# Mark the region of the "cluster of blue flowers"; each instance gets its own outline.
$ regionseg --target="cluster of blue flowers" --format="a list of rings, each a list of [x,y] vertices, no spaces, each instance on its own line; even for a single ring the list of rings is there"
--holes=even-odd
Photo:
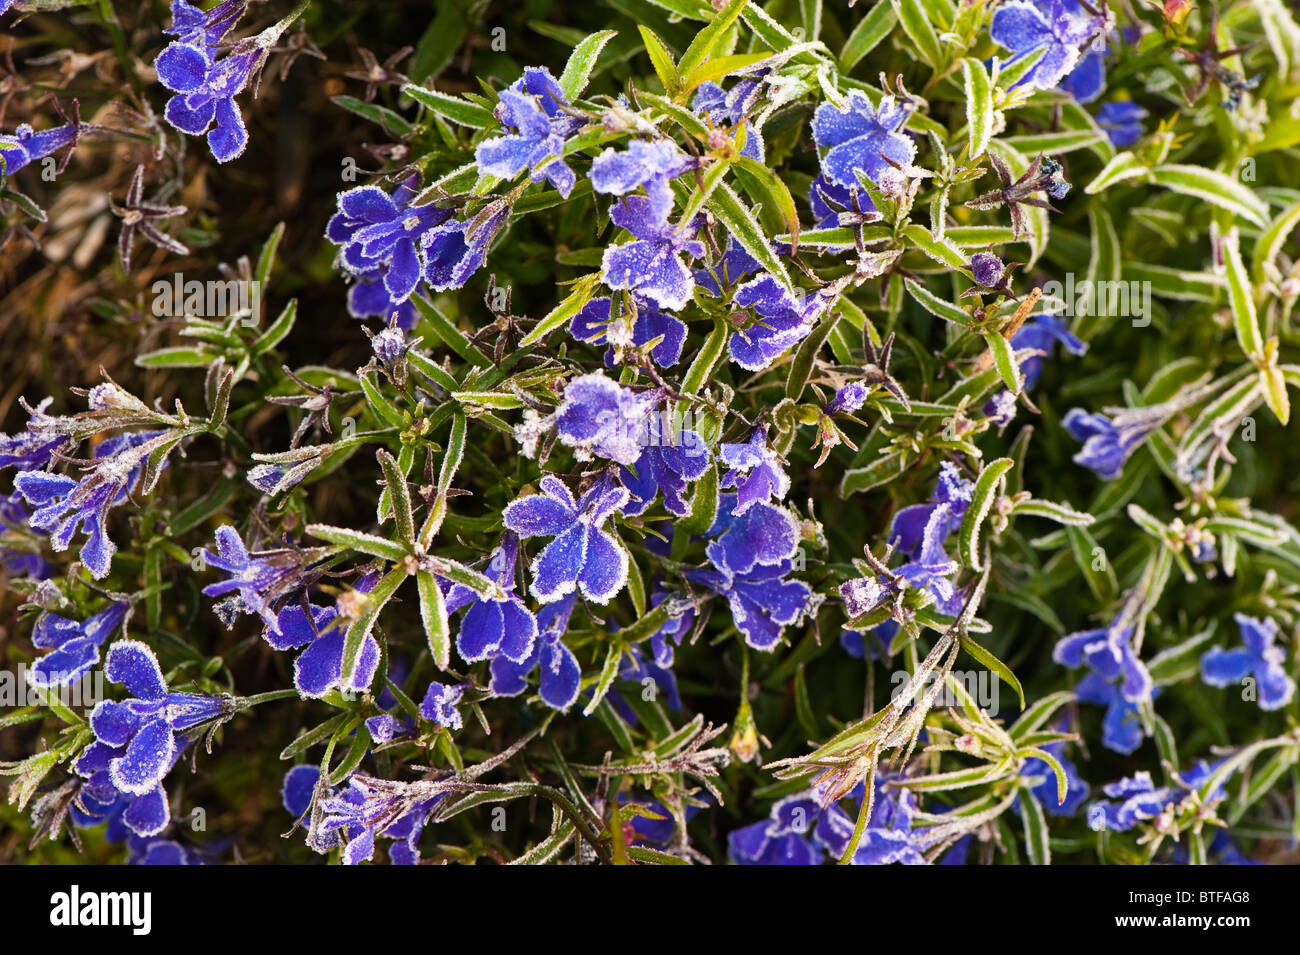
[[[1171,642],[1154,610],[1173,571],[1233,574],[1240,546],[1270,542],[1298,567],[1295,529],[1238,501],[1218,509],[1231,434],[1263,402],[1287,420],[1286,385],[1300,376],[1262,336],[1230,212],[1253,207],[1234,191],[1216,201],[1214,290],[1230,282],[1234,327],[1251,363],[1241,373],[1174,371],[1119,407],[1057,409],[1043,379],[1089,353],[1091,325],[1040,292],[1045,270],[1086,246],[1068,232],[1066,254],[1041,259],[1055,209],[1072,191],[1063,162],[993,142],[1023,107],[1058,124],[1063,101],[1114,174],[1200,196],[1218,181],[1142,154],[1147,108],[1107,89],[1106,63],[1135,42],[1104,2],[1004,0],[979,13],[955,76],[970,97],[948,135],[939,109],[881,74],[882,90],[839,75],[820,40],[802,46],[773,20],[746,55],[702,32],[710,48],[651,57],[666,95],[585,96],[607,36],[589,37],[560,76],[535,66],[486,97],[404,83],[394,108],[420,103],[414,161],[338,193],[324,229],[353,319],[373,321],[366,364],[352,371],[283,365],[275,356],[294,314],[266,330],[185,317],[184,334],[204,344],[163,356],[206,371],[204,415],[167,412],[108,380],[84,392],[87,410],[61,416],[25,402],[26,428],[0,438],[0,468],[15,475],[0,499],[0,573],[20,580],[33,617],[31,687],[50,696],[102,668],[116,698],[99,700],[68,753],[71,823],[100,827],[138,863],[198,864],[216,852],[179,838],[165,781],[186,751],[252,706],[284,700],[304,714],[337,710],[298,737],[284,755],[325,754],[284,774],[280,800],[315,853],[417,865],[424,828],[482,801],[551,798],[557,822],[527,856],[549,861],[572,839],[576,861],[693,859],[685,822],[736,791],[710,781],[732,760],[752,761],[793,711],[809,736],[843,725],[831,744],[773,763],[783,795],[725,834],[733,864],[960,864],[1000,839],[998,813],[1160,838],[1195,832],[1185,852],[1239,860],[1235,842],[1200,836],[1254,749],[1182,773],[1157,705],[1165,685],[1201,672],[1197,692],[1251,685],[1259,711],[1294,711],[1293,600],[1270,577],[1234,617],[1241,640]],[[153,64],[171,128],[206,140],[218,164],[238,160],[250,142],[243,101],[307,4],[253,36],[237,39],[249,0],[222,0],[208,9],[174,0]],[[941,705],[964,650],[1025,699],[1011,668],[980,643],[1005,623],[989,595],[1057,631],[1044,700],[1009,728],[965,689]],[[591,247],[564,248],[540,318],[444,307],[527,244],[526,218],[556,207],[578,209]],[[1038,497],[1027,426],[1006,458],[974,443],[1001,434],[1040,400],[1050,448],[1079,441],[1069,489],[1107,482],[1092,513]],[[258,697],[238,697],[226,644],[163,669],[187,622],[169,609],[189,593],[228,630],[255,629],[230,655],[259,652],[279,683]],[[1072,745],[1099,717],[1101,746],[1128,759],[1150,742],[1166,765],[1165,786],[1140,769],[1093,795]],[[867,719],[815,708],[806,674],[826,644],[837,669],[867,661]],[[380,466],[373,520],[314,512],[315,490],[354,457]],[[590,732],[613,732],[621,753],[599,765],[556,747],[511,784],[481,781],[526,764],[525,744],[562,721],[585,746]],[[3,177],[73,148],[92,125],[66,124],[0,136]],[[1109,624],[1068,633],[1049,597],[1074,571],[1074,559]],[[1148,451],[1192,513],[1164,524],[1136,502]],[[220,463],[223,483],[189,511],[157,498],[159,481]],[[686,717],[694,695],[740,696],[730,744],[707,745],[721,730]],[[288,451],[267,451],[239,430],[279,406],[300,415]],[[1110,564],[1087,528],[1123,510],[1146,536]],[[960,812],[964,786],[933,768],[948,757],[986,761],[987,802]],[[874,673],[906,650],[905,693],[874,707]],[[1287,296],[1282,326],[1300,293],[1272,261],[1251,263],[1259,288]],[[949,210],[950,196],[988,172],[1001,186]],[[907,329],[948,322],[943,351],[929,352]],[[1034,539],[1008,530],[1018,519],[1051,519],[1065,529]],[[488,759],[457,742],[479,732],[502,745]],[[710,658],[707,681],[678,672],[683,656]],[[220,446],[220,461],[182,462],[190,445]],[[815,232],[803,231],[787,179],[797,181]],[[1095,243],[1091,271],[1128,274]],[[1241,99],[1241,80],[1187,53]],[[553,769],[567,788],[598,777],[589,795],[537,782]],[[793,681],[791,711],[760,698]],[[1103,376],[1071,393],[1082,406],[1109,383]],[[1053,643],[1014,647],[1017,670]],[[609,780],[626,777],[647,793],[609,792]],[[1151,207],[1143,222],[1167,229],[1171,212]],[[812,136],[806,163],[795,149],[805,123]],[[192,532],[208,545],[191,549],[170,539]],[[228,499],[241,492],[254,501],[242,517]],[[82,573],[57,557],[77,544]],[[1266,743],[1294,748],[1294,728]],[[918,742],[935,758],[908,764]]]

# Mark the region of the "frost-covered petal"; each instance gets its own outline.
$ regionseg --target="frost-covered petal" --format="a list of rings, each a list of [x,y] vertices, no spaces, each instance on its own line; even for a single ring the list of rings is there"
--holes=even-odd
[[[163,700],[168,690],[156,657],[151,649],[140,641],[122,640],[112,645],[109,651],[104,672],[110,681],[124,685],[138,699],[149,701]]]
[[[587,530],[582,524],[574,524],[544,548],[532,565],[533,579],[531,591],[539,602],[548,603],[574,591],[586,560],[588,539]]]
[[[110,771],[114,784],[124,792],[135,795],[144,795],[157,787],[170,768],[176,748],[173,730],[165,719],[154,718],[141,726],[132,738],[123,755],[110,763]]]
[[[578,582],[584,596],[596,603],[604,604],[621,590],[627,580],[628,568],[628,557],[625,551],[617,545],[611,536],[598,528],[588,526],[587,531],[586,554]]]

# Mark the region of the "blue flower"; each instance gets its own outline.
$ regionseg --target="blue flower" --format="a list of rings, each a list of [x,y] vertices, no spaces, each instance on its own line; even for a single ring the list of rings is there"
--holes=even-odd
[[[228,579],[204,587],[202,592],[208,596],[233,595],[218,606],[218,612],[228,624],[239,613],[259,614],[273,633],[280,633],[280,624],[271,605],[297,577],[301,567],[296,554],[290,550],[275,550],[250,554],[233,525],[222,525],[215,533],[217,553],[204,549],[201,555],[207,564],[228,574]]]
[[[674,429],[671,422],[664,421],[663,415],[656,413],[648,417],[644,446],[634,466],[620,468],[620,481],[631,495],[620,511],[629,516],[642,515],[661,492],[665,508],[672,514],[683,516],[689,512],[689,505],[684,496],[689,482],[697,480],[708,470],[710,458],[703,438],[694,431],[680,427]]]
[[[668,221],[674,202],[669,180],[690,167],[690,160],[670,141],[643,142],[635,140],[624,153],[608,149],[593,161],[590,175],[595,191],[623,196],[609,208],[611,222],[631,233],[635,241],[606,248],[602,262],[602,280],[612,289],[635,290],[665,309],[678,310],[690,302],[695,278],[682,260],[682,254],[696,258],[704,256],[704,245],[693,238],[699,227],[698,221],[672,226]],[[627,195],[642,186],[646,194]]]
[[[1144,132],[1142,120],[1149,115],[1145,109],[1131,100],[1111,100],[1102,105],[1096,117],[1098,123],[1106,132],[1113,145],[1120,148],[1126,148],[1133,145],[1140,139]]]
[[[38,580],[48,579],[53,574],[53,568],[40,554],[31,549],[31,543],[17,544],[18,540],[30,537],[28,524],[31,514],[24,504],[20,493],[16,492],[6,498],[0,495],[0,530],[7,528],[14,532],[7,540],[5,535],[0,535],[0,570],[12,577],[27,577]]]
[[[768,426],[762,425],[753,431],[748,442],[740,444],[722,444],[718,459],[729,468],[720,481],[720,488],[737,488],[736,504],[733,511],[736,516],[744,515],[755,503],[783,500],[790,487],[790,480],[778,455],[767,447]]]
[[[392,197],[376,186],[362,186],[340,193],[337,199],[338,210],[327,226],[326,237],[340,248],[339,260],[345,269],[357,276],[377,276],[381,278],[389,309],[406,301],[419,284],[421,276],[420,244],[425,234],[450,218],[451,213],[432,204],[414,207],[410,204],[416,193],[417,180],[413,177],[399,185]]]
[[[702,291],[714,297],[724,297],[724,290],[733,290],[746,276],[760,269],[760,263],[732,236],[728,235],[726,246],[716,266],[694,270],[694,277],[697,287]]]
[[[892,642],[900,627],[893,619],[884,621],[869,632],[874,639],[868,641],[866,633],[846,628],[842,630],[839,638],[842,648],[851,656],[857,659],[888,659],[891,655],[889,651]]]
[[[1286,705],[1295,694],[1296,683],[1285,670],[1286,654],[1282,647],[1275,645],[1278,629],[1276,622],[1271,618],[1263,620],[1238,613],[1234,615],[1245,646],[1232,649],[1217,647],[1204,654],[1201,661],[1201,674],[1205,683],[1218,687],[1240,684],[1249,676],[1253,676],[1257,683],[1259,707],[1264,710],[1276,710]]]
[[[462,729],[462,718],[457,706],[464,694],[465,689],[464,685],[446,685],[435,681],[430,684],[420,706],[420,713],[423,718],[444,727],[457,730]]]
[[[428,817],[445,796],[445,791],[423,796],[406,784],[381,779],[358,773],[349,778],[347,788],[340,794],[329,796],[321,801],[323,815],[319,833],[308,841],[320,853],[343,844],[342,861],[344,865],[355,865],[373,859],[376,834],[395,840],[389,849],[390,860],[397,865],[416,865],[420,857],[418,842]]]
[[[577,658],[562,640],[576,601],[576,594],[571,594],[543,607],[537,613],[539,635],[528,658],[519,663],[502,656],[495,657],[491,664],[490,692],[501,697],[521,695],[527,688],[527,679],[534,669],[539,669],[539,694],[544,703],[557,710],[565,710],[577,700],[582,674]]]
[[[449,220],[425,233],[420,241],[425,263],[422,277],[435,292],[461,288],[484,263],[489,245],[508,221],[511,206],[500,200],[490,203],[473,218],[466,220]]]
[[[236,99],[260,73],[272,48],[291,21],[288,17],[249,39],[228,45],[221,42],[242,15],[244,4],[222,3],[206,14],[186,3],[173,3],[173,27],[167,32],[178,37],[161,52],[154,63],[160,82],[175,94],[168,102],[164,114],[170,124],[183,133],[196,136],[206,133],[213,156],[222,164],[243,154],[249,137]]]
[[[768,820],[731,832],[728,837],[728,855],[733,863],[744,865],[819,865],[827,855],[839,859],[847,849],[855,828],[855,818],[834,803],[823,808],[821,793],[815,789],[806,793],[785,797],[772,806]],[[923,831],[912,828],[915,809],[913,798],[906,789],[887,785],[892,777],[877,773],[872,811],[851,862],[855,865],[925,864],[920,837]],[[849,796],[860,804],[865,788],[860,783]]]
[[[364,692],[369,688],[380,662],[380,649],[374,635],[366,634],[351,681],[343,683],[343,654],[348,620],[341,618],[337,606],[324,607],[304,601],[286,606],[275,618],[275,624],[264,629],[263,638],[275,649],[283,651],[306,647],[294,661],[294,684],[303,698],[320,698],[335,689],[345,692]],[[367,575],[358,580],[353,592],[367,594],[376,582],[374,575]],[[249,572],[256,574],[267,573],[254,562],[249,565]]]
[[[1089,826],[1095,830],[1129,831],[1139,823],[1149,821],[1174,807],[1194,791],[1200,789],[1222,762],[1208,763],[1202,760],[1192,769],[1179,775],[1175,785],[1156,788],[1148,771],[1142,771],[1103,787],[1103,794],[1118,802],[1103,800],[1089,806],[1087,814]],[[1212,803],[1225,797],[1226,777],[1209,795],[1207,801]]]
[[[554,416],[560,441],[587,456],[594,454],[626,466],[636,465],[648,440],[649,420],[655,407],[662,399],[662,391],[651,389],[637,392],[619,385],[599,371],[573,379],[566,387],[564,399]]]
[[[867,386],[861,382],[852,382],[838,389],[830,401],[824,406],[823,410],[826,415],[847,414],[852,414],[858,411],[865,403],[869,394]]]
[[[26,471],[15,476],[15,487],[35,509],[28,524],[34,529],[48,533],[51,545],[57,551],[65,551],[80,529],[88,537],[79,555],[96,580],[108,575],[116,546],[106,535],[107,510],[124,501],[140,482],[145,460],[162,441],[171,439],[168,432],[137,432],[105,440],[96,448],[94,461],[80,480],[46,471]]]
[[[669,139],[650,142],[634,139],[623,152],[608,148],[592,162],[589,174],[593,188],[598,193],[622,196],[642,187],[661,202],[666,198],[671,209],[671,191],[666,183],[692,167],[693,161]]]
[[[1148,417],[1122,417],[1118,415],[1113,419],[1101,413],[1089,413],[1076,408],[1067,413],[1061,423],[1071,436],[1085,443],[1080,451],[1074,455],[1073,460],[1095,472],[1099,478],[1111,480],[1119,476],[1128,458],[1160,422]]]
[[[916,147],[911,138],[899,131],[911,114],[910,104],[900,103],[891,96],[883,96],[878,106],[873,106],[866,94],[859,90],[850,90],[844,111],[825,101],[816,108],[812,124],[813,136],[818,145],[828,150],[822,158],[821,167],[827,179],[845,189],[862,188],[857,174],[861,171],[872,183],[879,183],[881,175],[894,164],[908,167],[915,157]]]
[[[449,614],[468,606],[457,637],[457,651],[469,663],[500,656],[516,662],[527,659],[533,651],[538,631],[538,622],[515,591],[515,571],[519,549],[519,537],[512,533],[506,533],[492,554],[485,574],[501,587],[504,596],[498,600],[484,597],[465,585],[439,579],[445,593],[445,607]]]
[[[655,364],[662,368],[671,367],[679,361],[687,335],[687,326],[679,319],[661,310],[655,301],[633,295],[633,314],[625,313],[610,297],[597,297],[586,304],[570,321],[569,332],[576,339],[598,345],[608,343],[605,359],[607,367],[614,367],[625,351],[659,340],[648,353]]]
[[[1107,707],[1103,722],[1103,745],[1117,752],[1128,754],[1136,750],[1144,737],[1137,704],[1154,699],[1153,682],[1145,666],[1133,651],[1131,643],[1134,632],[1132,626],[1121,626],[1117,619],[1108,628],[1077,632],[1062,638],[1054,648],[1053,657],[1057,662],[1072,668],[1085,664],[1092,672],[1079,683],[1075,693],[1081,701]]]
[[[504,125],[518,132],[487,140],[478,145],[475,156],[480,174],[512,179],[525,169],[529,169],[532,182],[548,181],[567,199],[577,179],[572,170],[561,158],[566,139],[582,125],[582,121],[561,111],[568,102],[554,77],[544,68],[529,67],[521,78],[501,93],[495,116]]]
[[[21,124],[16,127],[13,135],[0,134],[0,155],[3,159],[3,175],[10,176],[32,162],[45,158],[62,149],[75,146],[82,129],[81,123],[73,122],[36,133],[29,124]]]
[[[785,560],[774,564],[753,566],[746,570],[733,573],[706,569],[686,571],[688,579],[707,588],[727,600],[736,627],[750,647],[762,651],[772,651],[781,640],[785,627],[798,624],[817,607],[810,587],[802,581],[785,578],[792,568],[791,561]]]
[[[946,555],[940,557],[943,542],[951,533],[959,528],[973,494],[974,485],[963,477],[957,467],[951,462],[943,462],[929,503],[904,507],[894,515],[887,541],[901,553],[914,559],[920,559],[927,563],[946,562]]]
[[[108,780],[118,793],[129,798],[122,820],[138,835],[151,836],[161,832],[169,822],[169,807],[162,781],[180,756],[184,743],[177,734],[211,721],[228,717],[231,711],[230,698],[169,691],[155,655],[144,643],[121,639],[109,648],[104,673],[111,682],[123,684],[133,697],[121,702],[105,700],[96,705],[88,721],[96,739],[81,752],[73,767],[79,775],[104,782],[98,774],[107,770]]]
[[[747,121],[761,93],[760,81],[749,79],[742,79],[734,84],[730,91],[724,91],[722,87],[709,80],[698,86],[692,106],[696,114],[704,116],[714,125],[726,123],[733,131],[732,138],[736,136],[735,130],[741,123],[745,123],[745,142],[739,153],[760,163],[765,162],[765,149],[760,130]]]
[[[1088,345],[1068,331],[1066,322],[1049,314],[1040,314],[1031,318],[1010,340],[1014,350],[1032,349],[1044,353],[1026,358],[1019,365],[1024,378],[1023,387],[1027,389],[1034,387],[1041,375],[1044,358],[1051,355],[1058,343],[1075,356],[1086,354]]]
[[[720,494],[718,513],[714,524],[707,533],[714,538],[706,547],[706,553],[713,566],[725,574],[746,574],[757,565],[770,566],[782,564],[795,556],[799,540],[799,526],[792,514],[784,509],[762,501],[755,501],[741,511],[736,494]]]
[[[732,361],[749,372],[765,370],[778,358],[805,338],[824,309],[826,303],[821,296],[814,295],[798,300],[769,273],[763,274],[739,287],[734,297],[735,305],[743,309],[753,309],[759,316],[753,323],[732,333],[728,341],[728,350]]]
[[[35,647],[52,651],[36,661],[29,673],[29,680],[37,687],[72,686],[100,660],[100,648],[126,617],[128,606],[125,602],[115,602],[83,621],[75,621],[51,612],[43,613],[37,620],[31,639]]]
[[[64,450],[70,443],[69,437],[54,430],[54,420],[43,412],[54,399],[46,398],[34,409],[23,403],[29,414],[29,424],[25,430],[12,436],[0,432],[0,469],[12,466],[19,471],[42,469],[48,467],[59,451]]]
[[[655,661],[662,667],[670,667],[674,664],[675,647],[680,645],[687,633],[691,630],[695,617],[694,607],[689,598],[675,597],[664,591],[657,591],[651,596],[650,604],[651,608],[657,608],[664,600],[672,600],[668,621],[650,638],[652,655]]]
[[[1103,62],[1104,48],[1097,42],[1110,30],[1107,16],[1094,16],[1086,11],[1077,0],[1038,0],[1034,4],[1023,0],[1009,0],[995,11],[989,34],[997,43],[1016,54],[1011,63],[1040,49],[1044,50],[1040,60],[1016,83],[1045,90],[1053,89],[1068,79],[1067,88],[1080,102],[1088,102],[1100,95],[1104,83]]]
[[[628,572],[628,555],[611,534],[601,527],[612,514],[627,502],[629,494],[606,473],[576,502],[566,484],[549,474],[540,481],[541,493],[519,498],[509,504],[503,515],[504,525],[524,538],[543,536],[555,538],[533,560],[531,592],[539,602],[548,603],[580,590],[586,599],[604,605],[624,587]]]
[[[853,191],[847,186],[842,186],[828,178],[824,173],[820,173],[812,182],[809,188],[809,201],[818,229],[834,228],[839,225],[840,213],[847,212],[871,213],[875,211],[874,202],[856,181],[853,186],[857,194],[858,209],[854,210],[853,203]]]

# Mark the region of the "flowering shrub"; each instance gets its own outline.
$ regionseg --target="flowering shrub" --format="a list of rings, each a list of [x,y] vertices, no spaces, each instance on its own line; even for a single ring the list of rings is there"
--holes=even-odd
[[[1300,26],[1281,0],[1148,5],[1089,0],[665,0],[572,4],[421,4],[112,2],[0,1],[8,32],[0,100],[6,428],[0,439],[0,694],[7,858],[140,862],[895,863],[1259,861],[1282,857],[1298,836],[1300,547],[1288,389],[1300,383],[1297,264]]]

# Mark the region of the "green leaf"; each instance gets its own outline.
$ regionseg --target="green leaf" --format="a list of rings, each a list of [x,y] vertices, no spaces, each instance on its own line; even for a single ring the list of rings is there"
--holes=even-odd
[[[671,55],[654,31],[642,24],[637,25],[643,39],[647,54],[659,79],[669,96],[675,96],[680,89],[682,84],[680,75]]]
[[[892,4],[878,1],[858,23],[848,37],[839,55],[841,73],[846,74],[892,32],[899,20]]]
[[[698,351],[682,382],[681,389],[682,394],[689,396],[697,394],[711,375],[714,367],[723,354],[728,336],[731,330],[724,318],[716,318],[713,330]]]
[[[412,134],[416,129],[409,121],[394,111],[376,103],[369,103],[348,95],[338,95],[331,98],[333,104],[353,114],[375,123],[395,138],[402,139]]]
[[[623,654],[622,643],[616,640],[611,642],[607,650],[605,660],[593,691],[592,698],[582,711],[584,716],[590,716],[605,698],[619,671],[619,665]]]
[[[590,35],[574,48],[558,81],[562,91],[571,103],[584,92],[597,59],[600,53],[608,41],[618,34],[616,30],[606,30]]]
[[[215,352],[199,347],[178,346],[160,349],[137,356],[134,362],[137,366],[147,368],[169,368],[206,367],[221,356]]]
[[[1002,381],[1006,388],[1015,394],[1019,394],[1021,387],[1021,378],[1012,347],[1006,338],[998,333],[987,333],[982,336],[992,356],[994,364]]]
[[[481,368],[492,367],[492,360],[476,348],[448,317],[443,314],[435,305],[420,294],[415,294],[409,299],[424,319],[429,322],[438,338],[460,357]]]
[[[708,207],[744,249],[789,292],[794,296],[795,290],[784,264],[775,253],[763,230],[751,211],[728,185],[722,184],[714,190],[707,203]]]
[[[432,111],[460,125],[477,129],[488,129],[499,125],[490,110],[476,103],[429,88],[413,84],[403,86],[401,92],[410,97]]]
[[[689,74],[711,59],[727,31],[736,21],[749,0],[731,0],[696,36],[678,63],[678,68],[682,74]]]
[[[451,633],[444,598],[433,573],[422,570],[417,573],[417,584],[419,593],[421,616],[431,654],[435,664],[441,670],[447,670],[450,664]]]
[[[824,316],[818,324],[799,346],[792,361],[786,387],[786,397],[795,400],[800,398],[809,379],[818,353],[828,337],[838,324],[840,313],[836,311]]]
[[[356,551],[396,562],[404,560],[408,555],[407,549],[392,541],[351,529],[322,524],[309,524],[306,529],[309,534],[333,544],[350,548]]]
[[[917,280],[910,278],[905,278],[905,287],[914,300],[932,314],[945,320],[964,327],[970,324],[970,315],[960,307],[936,296]]]
[[[966,115],[968,132],[969,158],[975,159],[983,155],[993,134],[995,123],[995,115],[992,86],[982,61],[968,57],[961,60],[966,106]]]
[[[549,333],[564,324],[585,306],[594,293],[599,277],[592,275],[579,280],[566,298],[540,321],[520,342],[520,347],[526,347],[541,341]]]
[[[402,414],[388,399],[382,392],[381,388],[377,381],[378,372],[374,369],[363,372],[359,377],[359,382],[363,393],[370,408],[381,421],[389,425],[401,428],[406,427],[406,421]]]
[[[406,567],[402,562],[388,572],[375,586],[366,597],[364,608],[347,630],[344,643],[341,672],[343,685],[351,685],[355,675],[365,638],[370,635],[381,611],[408,576]],[[309,526],[309,532],[315,533]]]
[[[1021,786],[1019,797],[1026,842],[1026,852],[1031,865],[1050,865],[1051,858],[1050,854],[1049,833],[1046,816],[1034,793],[1027,787]]]
[[[959,557],[963,564],[975,570],[981,570],[980,543],[980,530],[994,504],[1005,474],[1011,469],[1015,462],[1009,458],[1000,458],[991,462],[983,468],[975,484],[970,503],[963,518],[959,534]]]
[[[1221,245],[1223,252],[1234,326],[1239,344],[1246,356],[1259,363],[1264,357],[1264,344],[1258,321],[1253,288],[1240,255],[1238,228],[1233,227],[1222,238]]]
[[[1223,173],[1197,166],[1169,164],[1154,167],[1151,171],[1150,181],[1173,191],[1212,203],[1261,228],[1267,226],[1267,207],[1254,192]]]
[[[940,43],[923,5],[917,0],[889,0],[905,33],[927,64],[937,70],[945,66],[945,60]]]
[[[1025,707],[1025,698],[1023,690],[1019,681],[1009,667],[987,649],[966,635],[960,637],[960,644],[963,649],[988,669],[994,673],[1004,682],[1016,692],[1022,711]]]
[[[1285,242],[1300,221],[1300,200],[1289,207],[1273,220],[1257,241],[1252,259],[1251,278],[1256,285],[1262,285],[1267,279],[1266,266],[1273,263]]]
[[[399,468],[398,463],[386,449],[379,449],[376,454],[382,471],[399,540],[409,546],[414,540],[414,521],[411,500],[405,472]]]

